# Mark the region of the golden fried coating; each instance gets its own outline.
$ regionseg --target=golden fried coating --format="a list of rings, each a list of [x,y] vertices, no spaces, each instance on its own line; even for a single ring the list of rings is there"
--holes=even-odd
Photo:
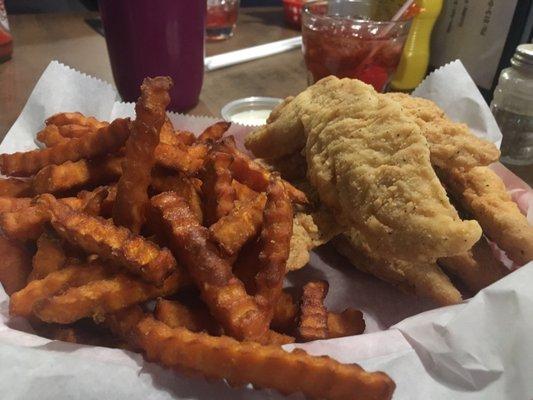
[[[493,143],[475,136],[469,129],[467,125],[451,121],[437,105],[431,101],[423,98],[411,96],[404,93],[387,93],[387,97],[396,101],[401,105],[403,110],[420,126],[421,132],[426,138],[429,146],[431,163],[439,168],[446,169],[460,168],[469,169],[476,166],[487,165],[498,160],[500,153],[498,149]]]
[[[0,282],[8,295],[11,295],[21,289],[26,285],[26,281],[31,270],[31,254],[25,246],[15,241],[0,235],[0,254],[2,259],[0,263]]]
[[[212,125],[207,128],[200,134],[198,138],[198,142],[203,143],[213,142],[221,139],[224,134],[231,126],[231,122],[224,121],[220,121]]]
[[[270,329],[260,338],[255,342],[265,345],[269,345],[280,346],[291,343],[295,343],[295,338],[291,336],[277,332],[271,329]]]
[[[328,312],[327,319],[328,332],[327,333],[327,338],[334,338],[358,335],[363,333],[366,327],[362,312],[358,310],[350,308],[347,308],[341,313]]]
[[[52,147],[59,144],[67,142],[70,139],[62,136],[57,126],[55,125],[48,125],[43,129],[37,133],[37,139],[47,147]]]
[[[68,161],[77,161],[83,158],[91,158],[113,152],[117,150],[124,145],[129,135],[128,122],[124,119],[116,119],[108,126],[104,127],[93,133],[90,133],[82,137],[73,139],[49,148],[30,151],[26,152],[0,155],[0,171],[4,174],[18,176],[29,176],[35,173],[44,167],[51,164],[61,164]]]
[[[0,213],[13,212],[26,209],[31,206],[32,200],[31,198],[2,197],[0,199]]]
[[[103,185],[113,181],[120,177],[122,173],[122,157],[109,156],[108,157],[98,158],[87,160],[83,159],[75,162],[68,161],[60,165],[49,165],[43,168],[34,176],[32,185],[33,189],[36,193],[57,193],[82,187]]]
[[[227,255],[234,255],[240,250],[242,246],[259,233],[263,219],[263,212],[267,199],[265,193],[259,193],[254,199],[249,202],[238,202],[231,212],[210,226],[209,229],[211,236],[224,251]]]
[[[110,124],[100,121],[93,117],[85,117],[82,113],[78,112],[63,112],[55,114],[48,118],[45,122],[46,125],[55,125],[59,126],[72,125],[83,126],[91,128],[97,130]]]
[[[50,232],[44,231],[37,241],[37,250],[32,260],[32,270],[28,278],[28,282],[45,278],[49,274],[63,268],[67,260],[67,258],[60,239],[59,239]]]
[[[28,197],[33,195],[31,180],[12,178],[0,178],[0,196],[9,197]]]
[[[323,204],[331,208],[340,223],[361,232],[361,238],[374,254],[392,262],[426,263],[435,262],[437,258],[459,254],[468,250],[481,237],[481,230],[476,221],[461,221],[450,202],[432,167],[427,142],[420,128],[396,101],[376,92],[372,87],[357,80],[328,77],[311,86],[284,106],[270,123],[247,136],[246,145],[257,156],[273,158],[291,154],[305,147],[309,181],[317,190]]]
[[[529,225],[527,219],[520,211],[518,207],[507,192],[504,183],[492,170],[486,167],[476,167],[467,171],[455,170],[447,171],[439,170],[440,177],[453,196],[460,204],[465,209],[480,223],[484,233],[504,251],[511,260],[520,265],[525,264],[533,259],[533,227]]]
[[[168,77],[158,77],[154,78],[145,78],[141,86],[141,95],[135,106],[136,118],[132,123],[131,134],[126,143],[125,157],[122,164],[122,175],[119,180],[117,188],[117,196],[113,213],[113,219],[115,224],[123,226],[129,229],[134,233],[139,233],[141,228],[145,221],[147,208],[149,204],[148,189],[151,179],[151,172],[155,162],[155,149],[159,143],[160,131],[166,117],[166,108],[170,101],[169,91],[172,86],[172,80]]]
[[[264,346],[251,342],[240,342],[228,337],[214,337],[201,333],[194,333],[182,328],[171,328],[149,316],[141,320],[133,329],[137,345],[142,348],[149,360],[157,361],[170,368],[182,368],[200,372],[207,378],[226,379],[231,385],[242,385],[250,382],[257,387],[274,389],[284,394],[300,392],[311,398],[334,399],[338,400],[351,399],[391,399],[395,386],[391,379],[382,372],[368,373],[356,364],[344,365],[326,356],[318,357],[310,356],[302,350],[293,350],[290,354],[277,346]]]
[[[236,198],[236,202],[237,201],[244,203],[249,202],[253,200],[258,196],[258,192],[255,191],[251,189],[247,186],[233,179],[232,181],[232,185],[235,191]]]
[[[200,170],[204,163],[208,150],[206,144],[196,144],[188,146],[182,143],[171,145],[163,143],[159,143],[155,150],[155,156],[158,165],[180,172],[187,174],[193,174]]]
[[[102,218],[93,216],[74,210],[56,199],[50,194],[39,196],[37,201],[50,216],[50,222],[58,234],[67,241],[81,248],[90,254],[96,254],[103,258],[123,267],[150,283],[159,284],[176,268],[176,261],[168,249],[160,249],[156,244],[149,241],[140,236],[132,234],[128,229],[116,226],[111,222]]]
[[[233,275],[231,265],[219,255],[215,245],[209,241],[209,231],[198,223],[184,199],[172,192],[164,192],[152,198],[153,218],[164,228],[170,247],[178,259],[188,270],[193,280],[200,290],[202,298],[209,308],[212,314],[222,325],[226,333],[240,339],[254,339],[260,337],[267,331],[268,323],[254,301],[246,292],[243,284]]]
[[[213,335],[217,336],[222,334],[222,330],[220,326],[210,314],[207,308],[201,307],[194,308],[187,307],[177,301],[158,299],[154,311],[154,317],[172,328],[183,327],[193,332],[207,332]]]
[[[34,303],[33,311],[38,318],[46,322],[52,322],[64,324],[74,322],[83,318],[91,317],[97,321],[102,320],[107,313],[112,313],[138,303],[162,296],[171,295],[178,291],[188,280],[185,274],[178,270],[165,279],[162,286],[158,287],[138,280],[127,274],[117,274],[106,279],[94,280],[84,285],[69,288],[63,293],[50,297],[40,299]]]
[[[230,154],[215,151],[210,153],[206,161],[205,170],[202,176],[203,185],[202,186],[202,195],[204,203],[204,213],[205,225],[210,226],[229,213],[233,209],[236,196],[235,191],[232,185],[232,179],[230,167],[233,160]]]
[[[300,312],[297,330],[299,338],[304,341],[308,341],[324,339],[328,337],[328,314],[324,302],[330,285],[325,281],[315,281],[304,284],[302,296],[300,302]]]
[[[444,271],[450,275],[458,278],[474,294],[502,278],[510,272],[495,256],[486,239],[483,236],[468,252],[458,255],[439,259],[438,263]]]
[[[360,242],[356,231],[352,230],[335,238],[332,242],[337,250],[343,255],[356,267],[362,271],[371,274],[408,292],[413,292],[419,296],[429,298],[441,305],[447,305],[456,304],[462,301],[461,294],[452,284],[449,279],[435,263],[417,264],[402,262],[392,263],[377,256]]]
[[[42,279],[29,282],[25,287],[13,294],[10,298],[9,310],[11,315],[29,317],[32,313],[33,306],[38,301],[54,295],[70,288],[87,284],[89,282],[96,280],[104,279],[109,272],[109,268],[98,262],[94,262],[87,265],[69,265],[60,270],[51,273]]]
[[[293,211],[291,201],[280,178],[272,175],[270,183],[267,189],[267,199],[263,215],[263,224],[258,243],[259,254],[257,262],[257,273],[255,277],[255,297],[270,322],[273,316],[274,308],[281,294],[290,248],[290,241],[292,236],[293,218]]]

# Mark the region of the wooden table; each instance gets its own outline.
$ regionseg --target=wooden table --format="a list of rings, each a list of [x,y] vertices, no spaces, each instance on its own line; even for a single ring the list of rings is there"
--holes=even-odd
[[[75,14],[10,15],[9,19],[14,37],[14,56],[12,60],[0,65],[0,141],[18,116],[38,78],[51,60],[58,60],[81,71],[109,82],[113,81],[104,38],[86,23],[86,19],[94,18],[98,15],[90,12]],[[199,104],[190,113],[197,115],[208,115],[219,116],[221,107],[229,101],[239,98],[251,96],[261,96],[284,97],[298,93],[306,87],[306,73],[300,50],[294,50],[289,52],[211,72],[206,73]],[[297,31],[287,28],[284,23],[281,8],[250,8],[241,10],[235,35],[231,40],[207,44],[206,53],[211,55],[291,37],[298,35]],[[533,184],[533,167],[509,167],[529,184]]]

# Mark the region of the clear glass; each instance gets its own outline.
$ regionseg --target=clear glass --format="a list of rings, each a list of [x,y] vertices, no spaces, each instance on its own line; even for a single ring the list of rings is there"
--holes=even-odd
[[[206,34],[207,39],[211,41],[218,41],[227,39],[233,36],[237,20],[240,0],[207,0],[207,11]]]
[[[373,20],[371,16],[375,15],[374,1],[354,0],[320,0],[309,2],[304,5],[302,13],[302,25],[303,53],[308,72],[308,83],[311,84],[329,75],[334,75],[341,78],[346,77],[359,79],[374,86],[376,90],[381,92],[385,91],[399,63],[404,45],[409,31],[411,20],[403,20],[395,22]]]
[[[520,165],[533,165],[533,66],[520,68],[512,67],[504,69],[499,77],[499,81],[494,93],[491,109],[502,132],[501,156],[500,160],[505,164]]]

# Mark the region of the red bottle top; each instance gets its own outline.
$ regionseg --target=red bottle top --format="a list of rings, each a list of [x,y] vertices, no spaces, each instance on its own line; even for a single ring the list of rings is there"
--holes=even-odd
[[[7,15],[4,3],[4,0],[0,0],[0,62],[7,60],[11,57],[13,49],[12,42],[12,36],[9,30],[9,26],[7,18]]]

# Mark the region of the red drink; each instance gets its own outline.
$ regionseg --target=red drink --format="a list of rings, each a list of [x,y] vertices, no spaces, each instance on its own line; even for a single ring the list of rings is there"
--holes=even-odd
[[[0,0],[0,62],[5,61],[11,58],[13,48],[12,43],[12,37],[9,31],[9,27],[7,19],[7,15],[4,4],[4,0]]]
[[[308,80],[311,84],[329,75],[334,75],[340,78],[346,77],[359,79],[374,86],[377,91],[384,91],[399,63],[408,31],[409,21],[391,22],[378,22],[360,19],[359,14],[352,14],[345,17],[341,15],[328,15],[327,1],[311,2],[304,6],[302,30],[304,59],[309,73]]]
[[[239,4],[239,0],[208,0],[207,11],[206,34],[209,40],[223,40],[232,36],[237,21]]]

